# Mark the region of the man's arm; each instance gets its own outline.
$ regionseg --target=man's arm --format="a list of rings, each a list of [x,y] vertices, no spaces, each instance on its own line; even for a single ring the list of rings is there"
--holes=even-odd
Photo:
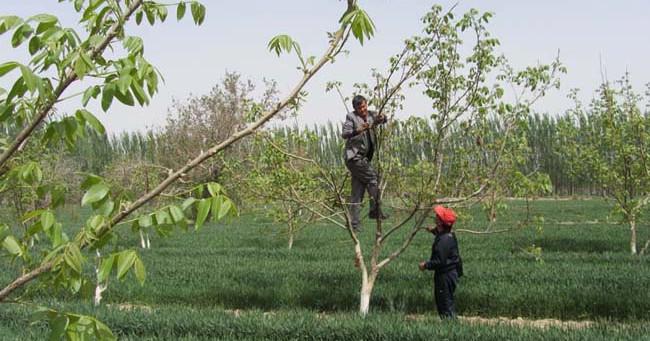
[[[348,116],[346,116],[346,121],[344,122],[341,135],[343,139],[348,139],[357,135],[368,129],[368,124],[364,123],[362,126],[355,130],[354,125],[354,121]]]

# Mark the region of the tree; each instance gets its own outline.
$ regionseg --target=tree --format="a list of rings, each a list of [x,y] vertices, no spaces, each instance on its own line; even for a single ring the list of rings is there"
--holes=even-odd
[[[647,161],[650,157],[650,124],[648,112],[641,112],[641,97],[634,91],[627,73],[615,86],[607,82],[602,83],[589,107],[585,108],[577,98],[577,90],[572,93],[575,105],[559,122],[559,152],[564,154],[574,177],[586,176],[592,182],[601,186],[604,194],[614,202],[614,212],[620,214],[630,229],[630,250],[632,254],[644,253],[648,248],[650,241],[638,253],[637,244],[637,225],[642,211],[650,201],[650,165]]]
[[[503,166],[508,167],[511,163],[503,162],[510,146],[521,144],[520,123],[530,110],[530,101],[523,99],[512,105],[504,99],[504,83],[532,93],[532,98],[541,97],[563,68],[559,63],[531,68],[516,73],[508,67],[505,58],[494,56],[498,40],[491,37],[485,26],[492,14],[472,10],[456,19],[452,11],[443,12],[441,6],[435,6],[423,17],[424,35],[407,40],[403,51],[390,59],[388,71],[384,74],[373,70],[374,84],[355,84],[357,92],[365,95],[380,114],[387,114],[391,123],[380,131],[375,164],[380,174],[380,187],[383,191],[384,201],[383,206],[392,208],[394,219],[389,227],[380,220],[376,221],[370,255],[366,258],[361,240],[351,226],[344,169],[322,164],[312,157],[311,162],[319,167],[325,193],[305,194],[292,190],[292,199],[320,218],[328,220],[346,231],[351,239],[355,257],[355,265],[361,273],[360,314],[368,315],[373,288],[380,271],[397,258],[407,249],[430,215],[431,207],[436,204],[460,205],[480,200]],[[431,102],[432,112],[430,120],[412,116],[404,121],[392,120],[393,113],[401,107],[403,87],[411,83],[420,87]],[[391,236],[401,239],[397,247],[386,254],[385,248]],[[497,122],[502,128],[497,135],[487,136],[490,122]],[[396,133],[408,137],[403,143],[393,143]],[[330,82],[330,88],[336,88],[339,84]]]
[[[241,166],[246,169],[247,177],[244,181],[244,190],[252,202],[265,202],[265,213],[276,221],[285,224],[284,234],[288,237],[288,249],[292,248],[296,236],[300,230],[317,219],[305,209],[295,200],[296,196],[303,196],[309,193],[318,193],[321,185],[319,169],[307,157],[305,148],[308,143],[315,143],[319,137],[315,134],[301,131],[296,127],[295,131],[290,129],[277,131],[262,132],[257,135],[248,158]],[[291,149],[291,154],[285,152]]]
[[[72,116],[67,116],[57,121],[46,122],[55,105],[64,99],[63,94],[72,83],[92,76],[103,80],[103,84],[90,86],[80,94],[84,106],[93,98],[99,98],[103,110],[108,110],[114,98],[127,105],[144,105],[156,91],[159,78],[157,70],[144,59],[142,39],[126,35],[125,25],[133,16],[138,24],[145,18],[150,24],[167,19],[169,6],[151,1],[131,0],[120,2],[97,0],[74,0],[74,6],[88,35],[82,40],[74,30],[60,27],[56,17],[47,14],[34,16],[26,20],[13,16],[0,18],[0,34],[13,29],[12,44],[16,48],[29,39],[28,49],[34,57],[27,65],[16,62],[0,63],[0,77],[19,69],[20,74],[10,91],[0,91],[0,124],[19,132],[3,142],[0,163],[0,189],[13,174],[24,174],[31,182],[42,171],[23,158],[21,152],[28,143],[50,143],[75,139],[82,134],[86,124],[103,134],[103,126],[87,109],[80,109]],[[15,279],[0,289],[0,303],[6,303],[11,295],[36,279],[79,293],[90,282],[84,270],[86,253],[101,249],[116,235],[114,229],[127,223],[138,229],[153,226],[162,233],[176,226],[187,227],[186,210],[196,210],[195,228],[200,228],[210,212],[221,218],[231,211],[233,205],[217,183],[201,184],[192,189],[193,194],[210,192],[210,198],[196,198],[189,193],[181,206],[171,203],[159,206],[155,211],[127,220],[134,213],[157,198],[182,176],[239,140],[253,133],[278,114],[299,104],[304,86],[326,63],[330,62],[340,53],[350,34],[362,42],[374,33],[370,20],[354,0],[349,0],[337,30],[329,35],[329,46],[320,58],[303,56],[298,44],[286,35],[274,37],[268,47],[275,52],[294,52],[300,59],[302,76],[295,88],[267,111],[251,109],[254,118],[250,124],[201,152],[134,201],[123,201],[113,196],[110,188],[103,178],[91,175],[83,183],[82,206],[91,206],[93,213],[84,226],[74,231],[76,235],[68,238],[55,215],[55,205],[27,213],[23,218],[32,224],[27,234],[21,236],[5,223],[0,228],[0,237],[4,250],[21,262],[22,268]],[[91,334],[99,338],[113,338],[110,330],[94,318],[45,309],[41,317],[49,322],[55,337]],[[144,265],[134,250],[125,249],[104,255],[96,279],[101,282],[114,272],[120,280],[131,270],[142,283],[145,278]],[[200,3],[193,1],[175,4],[178,19],[183,18],[188,4],[195,23],[202,24],[206,11]],[[45,257],[31,250],[23,239],[36,234],[44,236]],[[109,59],[104,55],[105,49],[121,43],[125,50],[125,56]]]

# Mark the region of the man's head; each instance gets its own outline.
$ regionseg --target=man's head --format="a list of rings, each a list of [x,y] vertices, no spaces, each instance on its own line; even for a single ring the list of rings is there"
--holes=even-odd
[[[367,106],[367,102],[366,98],[360,95],[356,95],[352,100],[352,104],[354,109],[356,113],[363,117],[367,116],[367,111],[368,107]]]
[[[455,212],[451,209],[438,205],[433,208],[436,215],[436,229],[438,233],[442,233],[451,231],[452,227],[456,220],[456,216]]]

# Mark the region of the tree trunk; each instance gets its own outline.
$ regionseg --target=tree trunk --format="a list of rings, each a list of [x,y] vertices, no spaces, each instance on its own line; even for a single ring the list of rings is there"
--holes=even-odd
[[[377,275],[376,273],[372,273],[369,277],[365,271],[364,272],[362,278],[362,285],[360,295],[360,312],[363,317],[367,316],[369,312],[371,295]]]
[[[293,215],[290,207],[287,211],[288,213],[288,230],[289,236],[288,247],[291,251],[293,245],[294,239],[294,234]]]
[[[631,234],[630,243],[631,253],[634,255],[638,254],[637,253],[637,242],[636,223],[634,219],[629,221]]]
[[[99,306],[101,302],[102,298],[102,294],[107,288],[107,284],[105,283],[103,284],[98,281],[96,284],[94,298],[94,304],[95,306]],[[97,257],[97,261],[95,267],[96,278],[98,278],[97,275],[99,274],[101,262],[101,255],[98,249],[96,252]]]

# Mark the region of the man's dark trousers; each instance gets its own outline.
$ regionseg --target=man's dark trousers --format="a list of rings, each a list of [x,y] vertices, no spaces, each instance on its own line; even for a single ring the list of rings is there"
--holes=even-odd
[[[356,229],[360,227],[360,215],[361,205],[366,189],[370,197],[370,216],[379,215],[378,208],[379,196],[378,181],[378,177],[377,173],[371,165],[367,157],[360,156],[356,156],[345,163],[350,172],[352,177],[351,186],[352,186],[350,202],[350,210],[352,221],[352,227]]]
[[[439,316],[443,319],[452,319],[456,318],[456,310],[453,296],[458,282],[458,273],[456,269],[446,272],[436,271],[434,275],[434,295]]]

